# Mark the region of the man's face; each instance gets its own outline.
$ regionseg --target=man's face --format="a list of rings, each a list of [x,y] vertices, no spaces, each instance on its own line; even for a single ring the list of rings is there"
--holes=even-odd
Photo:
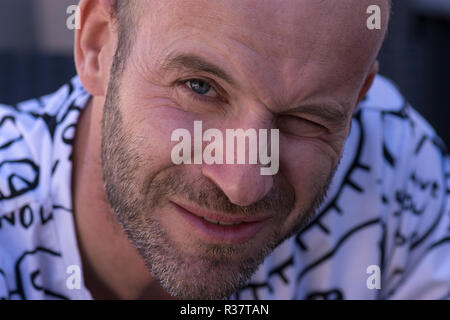
[[[112,77],[105,106],[102,139],[102,160],[105,184],[109,201],[121,224],[153,274],[170,294],[182,298],[222,298],[230,295],[245,284],[270,251],[300,228],[314,212],[324,196],[339,161],[359,92],[376,54],[375,41],[365,35],[365,1],[351,1],[353,10],[349,10],[349,1],[237,1],[184,0],[180,1],[157,1],[142,5],[136,39],[123,71]],[[225,133],[225,129],[279,129],[280,168],[275,176],[261,176],[258,165],[207,164],[175,165],[171,159],[171,150],[176,143],[171,141],[172,131],[182,128],[192,131],[195,120],[203,122],[203,129],[216,128]],[[215,217],[217,221],[239,223],[233,226],[222,226],[203,220],[202,216]]]

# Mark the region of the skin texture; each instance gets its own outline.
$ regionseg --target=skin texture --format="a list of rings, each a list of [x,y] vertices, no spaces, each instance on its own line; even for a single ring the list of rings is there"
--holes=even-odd
[[[140,1],[134,39],[126,60],[117,55],[115,67],[111,69],[118,44],[117,26],[111,16],[111,1],[81,0],[82,28],[76,32],[75,55],[77,71],[85,87],[93,97],[81,115],[75,140],[72,187],[75,219],[86,284],[95,298],[152,299],[175,298],[225,298],[244,284],[270,251],[304,224],[323,198],[340,159],[345,140],[349,133],[352,113],[369,88],[377,70],[376,56],[383,40],[388,20],[387,1],[378,1],[383,13],[383,30],[369,31],[366,27],[366,8],[374,2],[363,0],[327,1],[305,0],[232,0],[222,1],[200,0]],[[280,129],[280,170],[275,176],[261,176],[259,165],[174,165],[171,161],[171,133],[178,128],[193,130],[193,120],[203,120],[203,128],[232,129]],[[199,238],[176,210],[173,203],[187,205],[232,216],[265,218],[263,226],[251,240],[241,244],[216,243]],[[213,73],[166,67],[169,59],[180,54],[194,54],[220,67],[233,79],[232,84]],[[191,89],[189,79],[202,79],[213,86],[202,97]],[[334,118],[327,120],[310,111],[322,105]]]

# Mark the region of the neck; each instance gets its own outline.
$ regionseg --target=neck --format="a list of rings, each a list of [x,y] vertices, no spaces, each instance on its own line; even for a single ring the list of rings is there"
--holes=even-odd
[[[104,99],[93,97],[79,117],[73,151],[72,190],[73,208],[77,238],[82,263],[85,285],[90,291],[92,296],[97,299],[148,299],[171,298],[152,276],[135,247],[131,244],[110,207],[103,184],[101,160],[101,122]]]

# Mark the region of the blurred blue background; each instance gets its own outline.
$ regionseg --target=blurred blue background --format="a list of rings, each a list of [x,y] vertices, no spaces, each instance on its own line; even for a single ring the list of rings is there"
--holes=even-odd
[[[450,145],[450,67],[450,0],[393,0],[393,12],[388,36],[379,57],[381,73],[394,80],[409,101],[436,129],[449,147]],[[75,74],[72,50],[73,32],[66,28],[66,10],[69,5],[79,3],[75,0],[0,0],[0,102],[11,104],[30,98],[52,92]]]

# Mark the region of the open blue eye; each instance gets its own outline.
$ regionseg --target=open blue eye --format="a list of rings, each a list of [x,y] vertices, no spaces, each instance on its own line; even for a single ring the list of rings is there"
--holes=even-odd
[[[190,80],[186,81],[186,83],[189,87],[192,90],[196,93],[202,95],[206,95],[212,88],[210,84],[205,81],[198,79],[192,79],[194,80]]]

